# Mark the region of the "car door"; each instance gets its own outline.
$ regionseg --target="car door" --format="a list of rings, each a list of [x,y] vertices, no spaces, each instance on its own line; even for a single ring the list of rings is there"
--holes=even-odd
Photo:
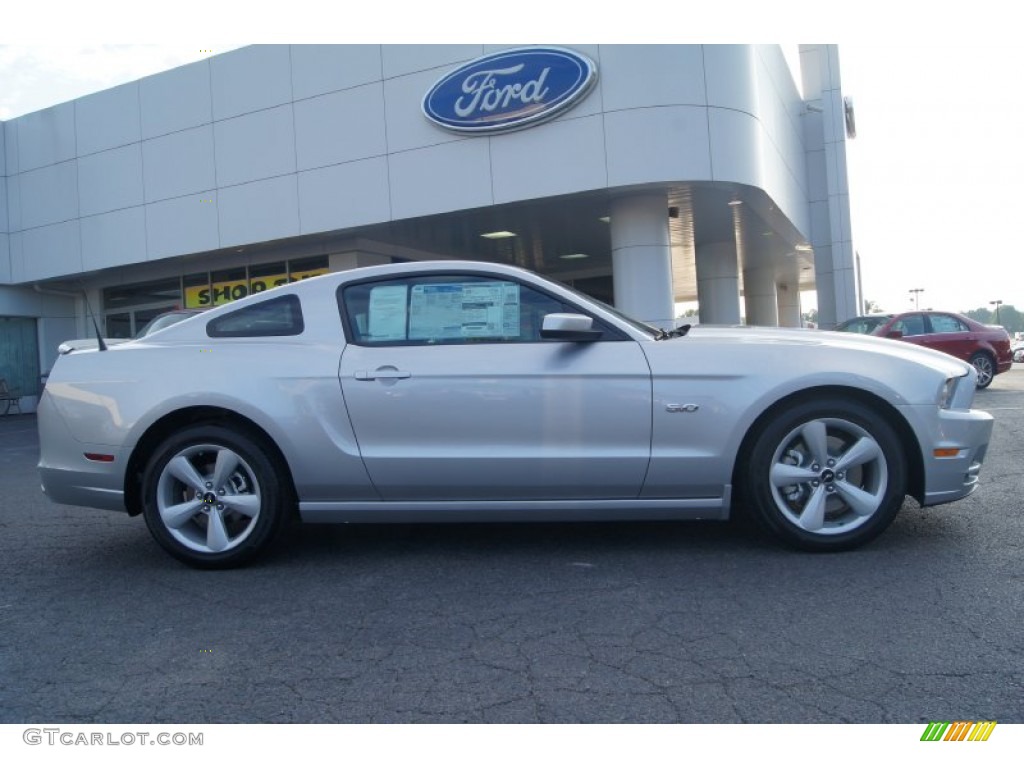
[[[916,344],[923,345],[927,337],[928,327],[924,315],[920,313],[911,313],[899,317],[892,322],[884,335],[888,335],[889,332],[898,331],[902,334],[900,338],[905,341]]]
[[[608,325],[602,339],[586,342],[550,341],[539,337],[544,314],[580,310],[529,285],[512,280],[469,274],[430,274],[343,286],[339,297],[349,341],[340,363],[341,386],[365,466],[384,500],[539,500],[630,498],[638,496],[649,461],[651,433],[651,375],[640,345]]]
[[[972,333],[969,327],[953,316],[944,314],[932,314],[927,317],[930,324],[930,333],[926,338],[925,344],[931,348],[936,349],[964,360],[969,360],[972,354],[977,348],[976,334]]]

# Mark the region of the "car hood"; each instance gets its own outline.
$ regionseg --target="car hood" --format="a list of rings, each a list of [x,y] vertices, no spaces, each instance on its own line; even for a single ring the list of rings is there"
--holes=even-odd
[[[786,345],[796,348],[816,348],[838,351],[845,350],[855,354],[864,354],[913,361],[949,376],[961,376],[969,373],[974,369],[959,359],[944,353],[907,342],[860,334],[807,329],[736,326],[701,325],[693,327],[686,336],[673,339],[668,343],[685,343],[688,339],[699,343],[710,342],[721,345],[735,344],[738,356],[745,354],[744,346]]]

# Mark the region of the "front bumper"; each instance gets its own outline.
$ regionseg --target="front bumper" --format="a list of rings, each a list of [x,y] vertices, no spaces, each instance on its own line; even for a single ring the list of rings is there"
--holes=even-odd
[[[990,441],[994,420],[990,413],[974,410],[940,410],[936,428],[928,431],[925,439],[921,440],[924,468],[924,492],[921,500],[922,506],[932,506],[951,502],[965,497],[976,490],[980,471]],[[955,455],[935,455],[951,452],[955,448]]]

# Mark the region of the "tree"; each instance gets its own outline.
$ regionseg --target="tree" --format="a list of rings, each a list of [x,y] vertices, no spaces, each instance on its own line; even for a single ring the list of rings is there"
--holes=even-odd
[[[1005,304],[999,307],[999,320],[998,324],[1002,326],[1011,334],[1024,331],[1024,314],[1011,305]],[[995,313],[986,307],[982,307],[961,313],[979,322],[987,324],[995,324]]]
[[[987,308],[983,307],[977,309],[961,312],[966,316],[978,322],[987,324],[993,322],[993,313]]]

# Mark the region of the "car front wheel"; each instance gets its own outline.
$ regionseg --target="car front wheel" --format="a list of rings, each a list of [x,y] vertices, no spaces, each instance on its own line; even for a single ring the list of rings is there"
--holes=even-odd
[[[152,455],[143,474],[143,513],[148,528],[158,543],[174,557],[194,567],[205,568],[226,568],[243,564],[262,552],[276,539],[286,518],[286,494],[268,452],[259,442],[244,434],[213,425],[197,425],[183,430],[167,438]]]
[[[888,527],[902,505],[906,490],[906,462],[898,437],[882,415],[868,406],[855,402],[835,399],[821,399],[793,405],[776,415],[755,440],[741,484],[759,519],[768,530],[792,546],[811,551],[836,551],[861,546],[877,536]]]
[[[977,372],[977,388],[982,389],[988,387],[991,383],[995,375],[995,365],[991,357],[984,353],[978,353],[971,358],[970,362],[975,368]]]

